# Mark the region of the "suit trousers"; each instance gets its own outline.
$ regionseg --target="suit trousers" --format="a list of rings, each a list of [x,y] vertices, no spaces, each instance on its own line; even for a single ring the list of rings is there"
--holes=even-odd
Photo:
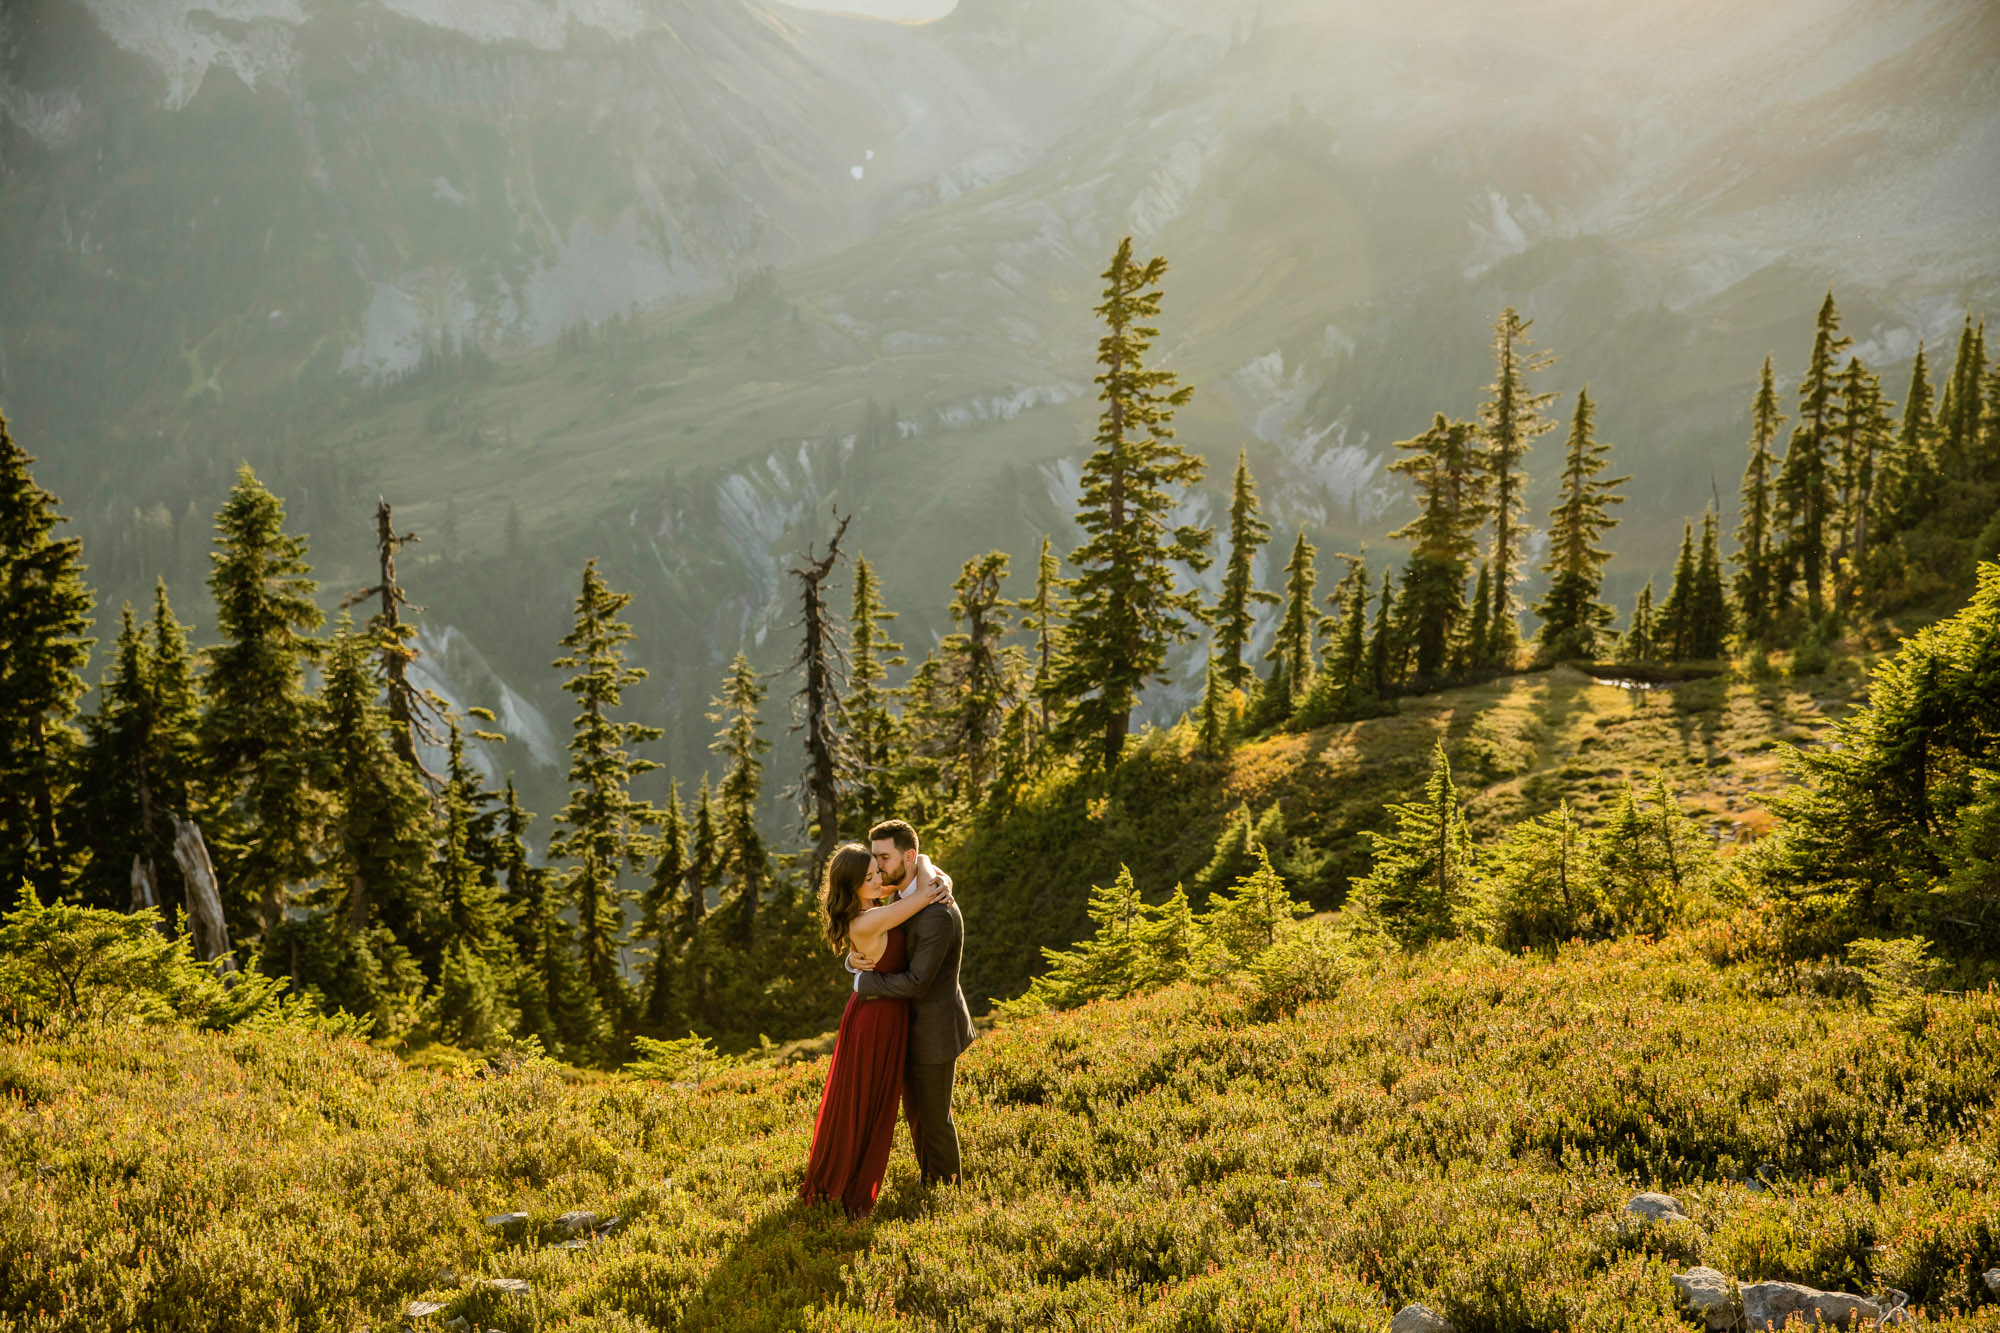
[[[956,1060],[940,1063],[911,1063],[905,1068],[904,1099],[907,1119],[920,1172],[925,1184],[956,1183],[961,1175],[960,1149],[952,1109],[952,1099]]]

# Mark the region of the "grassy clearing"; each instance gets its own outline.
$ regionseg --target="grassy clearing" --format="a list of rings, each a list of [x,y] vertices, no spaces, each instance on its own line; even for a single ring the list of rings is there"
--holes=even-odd
[[[901,1142],[877,1217],[861,1226],[794,1204],[824,1062],[729,1073],[694,1087],[581,1076],[540,1061],[486,1073],[411,1070],[357,1042],[314,1036],[91,1028],[0,1048],[0,1330],[391,1329],[418,1297],[443,1303],[422,1328],[461,1316],[494,1330],[775,1328],[1380,1329],[1395,1305],[1424,1299],[1468,1332],[1680,1327],[1665,1277],[1698,1261],[1737,1275],[1864,1291],[1900,1287],[1935,1328],[2000,1329],[1979,1273],[2000,1263],[2000,997],[1936,998],[1896,1023],[1844,1002],[1764,997],[1753,969],[1720,963],[1738,950],[1732,926],[1715,923],[1660,944],[1630,941],[1570,949],[1550,960],[1447,947],[1349,979],[1332,1002],[1267,1016],[1247,990],[1189,987],[998,1026],[963,1061],[959,1098],[970,1183],[926,1193]],[[627,1220],[616,1233],[581,1250],[553,1250],[559,1214],[575,1207]],[[1676,1193],[1693,1223],[1646,1226],[1622,1215],[1624,1201],[1648,1187]],[[484,1216],[519,1208],[531,1219],[511,1238],[482,1225]],[[525,1298],[473,1285],[487,1276],[527,1279]]]
[[[1202,876],[1234,811],[1279,812],[1285,835],[1274,844],[1294,891],[1325,909],[1343,902],[1350,879],[1366,873],[1373,852],[1366,833],[1386,827],[1385,807],[1419,793],[1435,740],[1444,741],[1476,841],[1491,846],[1513,825],[1568,801],[1587,822],[1601,814],[1629,780],[1642,785],[1664,772],[1691,813],[1725,844],[1759,836],[1772,825],[1765,801],[1783,787],[1782,746],[1812,743],[1826,724],[1865,697],[1865,668],[1845,658],[1830,674],[1801,680],[1732,674],[1637,691],[1604,684],[1568,666],[1400,700],[1396,714],[1302,733],[1284,733],[1236,747],[1221,761],[1202,757],[1188,728],[1151,734],[1103,793],[1078,782],[1055,783],[943,854],[962,884],[968,926],[967,993],[975,1002],[1017,995],[1040,967],[1042,947],[1066,947],[1090,930],[1084,911],[1089,883],[1107,884],[1127,865],[1150,902],[1184,882],[1198,905],[1209,888]]]

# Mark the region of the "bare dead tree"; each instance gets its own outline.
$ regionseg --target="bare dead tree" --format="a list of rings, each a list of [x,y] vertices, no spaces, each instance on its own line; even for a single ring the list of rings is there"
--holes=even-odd
[[[187,892],[188,924],[197,957],[208,964],[222,960],[222,971],[235,971],[216,875],[205,840],[197,823],[170,814],[175,830],[174,855],[182,870]]]
[[[394,743],[398,754],[431,786],[440,788],[443,779],[426,768],[416,751],[419,742],[435,747],[443,745],[444,707],[435,694],[411,682],[408,670],[420,653],[414,644],[416,629],[402,618],[403,609],[420,613],[424,608],[410,602],[397,580],[396,553],[404,546],[420,542],[415,532],[396,534],[390,504],[379,496],[376,518],[379,583],[351,594],[340,603],[343,609],[376,596],[380,608],[368,623],[378,642],[378,667],[386,695],[387,708],[396,725]]]
[[[817,880],[838,842],[838,790],[843,744],[835,724],[846,679],[847,662],[843,634],[825,595],[825,583],[839,559],[841,542],[851,521],[851,515],[841,518],[823,556],[816,556],[809,544],[804,563],[788,571],[799,580],[801,615],[795,625],[803,630],[800,649],[791,666],[803,670],[804,682],[793,698],[794,732],[805,732],[805,768],[791,793],[800,803],[802,827],[809,829],[816,822],[817,834],[809,883]]]

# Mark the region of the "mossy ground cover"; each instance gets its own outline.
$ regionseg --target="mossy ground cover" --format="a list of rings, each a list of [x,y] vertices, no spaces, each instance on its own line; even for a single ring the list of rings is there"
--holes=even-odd
[[[969,1179],[961,1188],[922,1189],[901,1140],[880,1208],[865,1224],[795,1203],[825,1062],[734,1072],[691,1086],[576,1074],[541,1061],[476,1072],[410,1068],[358,1042],[311,1035],[93,1028],[21,1039],[0,1051],[0,1330],[397,1329],[413,1298],[442,1303],[418,1325],[501,1329],[1380,1329],[1401,1302],[1423,1299],[1467,1332],[1679,1327],[1666,1276],[1701,1261],[1744,1280],[1782,1278],[1857,1291],[1907,1290],[1926,1327],[2000,1329],[1980,1273],[2000,1263],[2000,997],[1934,997],[1892,1020],[1846,1002],[1777,994],[1755,967],[1733,964],[1737,927],[1715,921],[1661,943],[1621,941],[1520,958],[1453,944],[1349,978],[1332,1000],[1273,1015],[1246,989],[1191,986],[998,1025],[962,1061],[958,1102]],[[613,1234],[577,1250],[550,1248],[569,1208],[626,1219]],[[1621,1210],[1643,1188],[1675,1193],[1693,1222],[1643,1225]],[[517,1208],[530,1220],[510,1236],[481,1220]],[[525,1297],[474,1285],[490,1276],[526,1279]]]

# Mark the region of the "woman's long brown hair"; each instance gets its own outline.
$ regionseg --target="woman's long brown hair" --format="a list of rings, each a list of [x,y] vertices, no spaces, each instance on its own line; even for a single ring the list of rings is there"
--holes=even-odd
[[[858,843],[848,843],[837,848],[830,859],[820,889],[819,904],[825,939],[832,950],[839,953],[849,947],[848,930],[862,910],[860,891],[872,866],[873,858],[868,848]]]

